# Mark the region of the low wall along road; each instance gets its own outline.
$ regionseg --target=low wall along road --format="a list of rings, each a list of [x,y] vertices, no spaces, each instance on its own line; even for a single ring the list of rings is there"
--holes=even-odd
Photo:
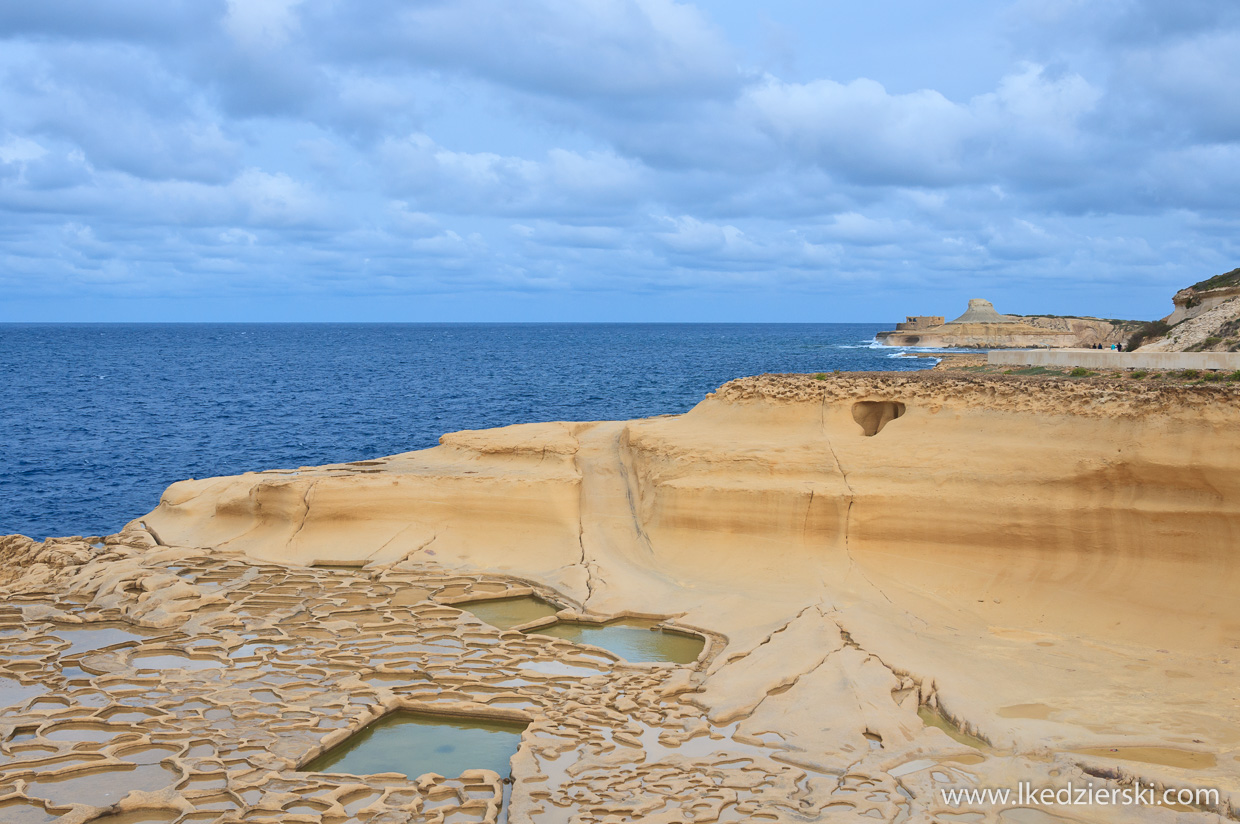
[[[1186,369],[1240,371],[1240,353],[1200,352],[1120,352],[1105,350],[1078,349],[990,350],[987,363],[997,365],[1028,366],[1082,367],[1096,369],[1144,369],[1177,370]]]

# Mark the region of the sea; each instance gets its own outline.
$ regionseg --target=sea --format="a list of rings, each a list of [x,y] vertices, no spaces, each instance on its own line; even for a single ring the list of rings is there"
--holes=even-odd
[[[929,369],[935,361],[873,344],[881,324],[0,324],[0,534],[20,533],[32,537],[109,534],[155,507],[165,487],[178,480],[367,459],[434,446],[443,433],[536,421],[614,420],[685,412],[730,378],[766,373]]]

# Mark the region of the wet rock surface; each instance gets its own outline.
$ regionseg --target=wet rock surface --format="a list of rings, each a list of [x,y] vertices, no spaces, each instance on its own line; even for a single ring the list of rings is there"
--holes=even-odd
[[[84,541],[79,560],[48,575],[33,566],[12,576],[0,615],[5,651],[0,680],[0,820],[7,822],[407,822],[816,821],[852,817],[895,822],[930,819],[939,785],[971,785],[1021,774],[1044,777],[1078,769],[1062,756],[1003,757],[956,742],[915,715],[928,688],[896,676],[813,614],[783,629],[820,643],[820,657],[873,671],[908,727],[882,735],[865,728],[866,707],[851,712],[865,727],[836,764],[813,763],[790,742],[760,732],[761,703],[711,715],[704,708],[704,674],[722,646],[716,637],[696,664],[635,664],[565,640],[492,627],[461,608],[470,600],[536,594],[571,611],[574,605],[562,595],[516,579],[446,572],[421,562],[355,569],[282,566],[198,550],[158,547],[147,533],[131,529],[94,548]],[[490,770],[466,770],[460,775],[354,775],[305,772],[299,768],[379,718],[399,709],[528,722],[509,777]],[[746,679],[744,659],[722,666],[730,678]],[[821,684],[803,698],[831,697]]]

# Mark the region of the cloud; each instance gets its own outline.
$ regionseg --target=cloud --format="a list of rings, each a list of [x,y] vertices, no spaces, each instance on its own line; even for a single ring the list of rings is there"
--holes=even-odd
[[[542,94],[612,98],[680,97],[686,93],[723,93],[735,84],[737,73],[733,52],[718,32],[695,6],[670,0],[533,0],[521,3],[486,0],[410,4],[389,0],[367,4],[367,15],[359,16],[346,5],[324,1],[309,3],[304,14],[324,32],[326,53],[336,59],[392,62],[409,66],[431,66]]]
[[[1240,101],[1232,88],[1240,69],[1240,6],[1195,0],[1173,7],[1150,0],[1018,0],[1000,15],[1011,59],[970,97],[853,74],[782,76],[822,65],[798,44],[827,50],[844,32],[792,30],[769,8],[751,22],[767,35],[763,69],[746,64],[739,34],[718,22],[744,13],[674,0],[375,0],[362,6],[331,0],[118,0],[103,11],[97,3],[9,4],[0,19],[0,284],[23,295],[274,293],[374,295],[508,291],[813,293],[898,287],[931,295],[991,283],[1085,289],[1134,271],[1171,280],[1190,267],[1233,269],[1240,212]],[[947,4],[942,15],[968,15],[968,7]],[[970,54],[943,54],[966,69]]]
[[[227,11],[223,23],[224,29],[237,41],[248,48],[267,48],[284,44],[298,27],[296,8],[303,0],[227,0]]]
[[[566,211],[602,213],[630,206],[641,193],[644,171],[640,165],[609,152],[580,153],[554,147],[538,160],[486,152],[463,152],[446,149],[424,134],[415,134],[403,139],[389,139],[379,148],[378,155],[390,192],[416,201],[421,209],[490,214],[551,215]]]

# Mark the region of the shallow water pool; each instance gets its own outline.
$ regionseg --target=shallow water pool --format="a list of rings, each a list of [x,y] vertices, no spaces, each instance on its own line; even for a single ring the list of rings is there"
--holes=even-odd
[[[510,629],[543,618],[553,616],[560,610],[556,606],[533,596],[493,599],[461,603],[454,606],[471,613],[483,621],[501,630]]]
[[[491,769],[503,777],[511,773],[509,759],[517,752],[526,723],[398,711],[379,719],[301,768],[302,772],[322,772],[364,775],[387,772],[401,773],[413,779],[430,771],[453,778],[470,769]]]
[[[657,622],[647,621],[625,620],[600,625],[568,622],[563,622],[531,630],[531,634],[544,635],[603,648],[628,661],[635,662],[672,662],[686,665],[696,661],[704,646],[704,641],[699,637],[656,629]]]

